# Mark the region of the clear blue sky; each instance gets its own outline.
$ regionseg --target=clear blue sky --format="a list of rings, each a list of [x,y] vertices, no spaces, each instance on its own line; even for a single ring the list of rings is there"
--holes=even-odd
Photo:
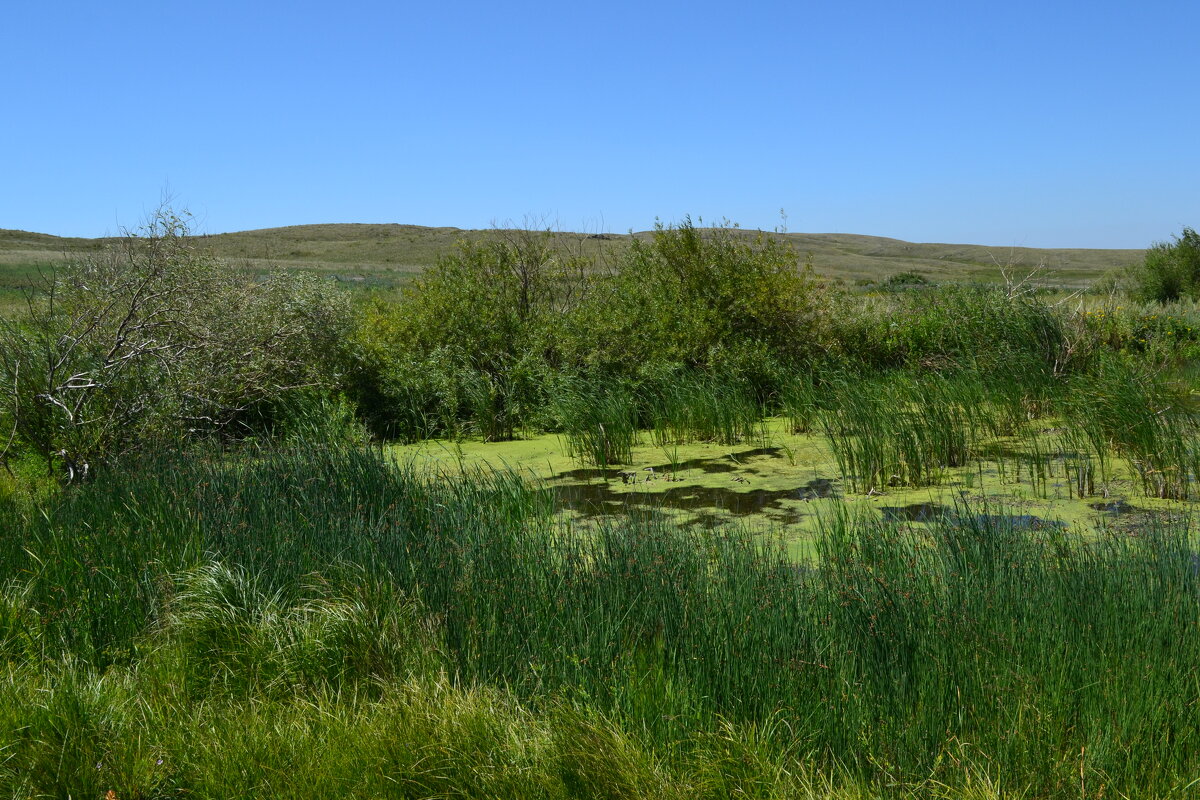
[[[321,222],[394,222],[474,228],[532,216],[567,229],[640,230],[689,215],[773,229],[785,208],[790,231],[867,233],[911,240],[1056,247],[1143,247],[1200,223],[1200,4],[1194,0],[921,2],[452,2],[17,2],[3,14],[0,227],[91,237],[137,225],[167,191],[210,232]]]

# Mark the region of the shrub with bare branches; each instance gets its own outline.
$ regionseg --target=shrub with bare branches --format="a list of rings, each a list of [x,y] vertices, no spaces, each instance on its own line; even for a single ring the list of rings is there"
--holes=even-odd
[[[349,318],[347,301],[329,285],[309,276],[280,274],[261,280],[229,268],[195,245],[186,216],[162,208],[143,227],[102,252],[44,274],[41,290],[27,298],[27,313],[20,319],[0,319],[0,418],[8,424],[0,460],[15,450],[32,450],[45,458],[50,469],[65,468],[69,480],[82,478],[94,460],[119,455],[159,436],[225,430],[245,419],[247,411],[294,388],[320,385],[331,377]]]

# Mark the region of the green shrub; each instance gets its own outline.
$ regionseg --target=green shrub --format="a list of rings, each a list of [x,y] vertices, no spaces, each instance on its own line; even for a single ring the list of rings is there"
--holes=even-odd
[[[62,467],[70,478],[84,478],[92,464],[141,447],[156,438],[241,430],[238,425],[253,417],[255,409],[298,387],[329,386],[343,365],[342,348],[348,332],[349,308],[346,298],[327,281],[300,274],[275,274],[261,281],[225,266],[195,246],[185,218],[161,209],[140,233],[130,234],[110,247],[44,275],[43,293],[24,319],[0,319],[0,417],[10,424],[13,448],[35,451],[51,468]]]
[[[834,319],[830,345],[842,359],[876,368],[904,366],[942,369],[969,368],[986,371],[1000,367],[1016,354],[1052,369],[1059,367],[1065,347],[1063,313],[1034,296],[1007,293],[1002,287],[945,285],[918,292],[902,292],[869,301],[849,295],[841,297]]]
[[[553,248],[549,232],[507,231],[482,244],[462,243],[453,255],[442,258],[406,289],[395,325],[395,343],[407,352],[423,355],[444,347],[472,354],[473,366],[485,372],[498,372],[506,361],[518,357],[539,344],[547,330],[570,297],[563,284],[575,263],[561,259]]]
[[[1132,294],[1136,299],[1166,303],[1185,297],[1196,299],[1200,296],[1200,235],[1194,229],[1185,227],[1181,236],[1174,237],[1173,243],[1158,242],[1148,250],[1142,263],[1131,270]]]
[[[563,354],[569,363],[595,366],[630,376],[648,363],[662,362],[702,368],[711,366],[721,353],[751,348],[786,363],[804,360],[818,350],[827,311],[827,291],[788,244],[763,234],[752,235],[729,226],[701,230],[688,220],[677,226],[658,225],[648,239],[635,239],[613,274],[593,280],[581,305],[564,321]]]
[[[371,428],[382,435],[413,439],[436,435],[478,434],[488,440],[511,439],[548,405],[544,384],[550,378],[550,364],[557,350],[559,319],[572,305],[578,284],[567,280],[583,262],[559,256],[548,231],[498,231],[494,239],[480,244],[463,243],[454,254],[441,259],[406,290],[399,305],[375,298],[361,305],[359,323],[353,334],[355,365],[348,378],[351,393]]]
[[[881,289],[892,291],[915,288],[923,288],[931,285],[929,279],[919,273],[911,272],[902,272],[891,275],[881,283]]]

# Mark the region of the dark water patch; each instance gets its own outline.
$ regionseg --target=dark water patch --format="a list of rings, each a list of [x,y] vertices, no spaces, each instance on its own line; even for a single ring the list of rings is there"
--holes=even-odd
[[[747,459],[766,455],[779,458],[780,448],[774,447],[768,448],[758,448],[716,457],[690,459],[680,462],[655,465],[654,469],[661,471],[682,471],[692,469],[698,469],[708,474],[728,473],[741,469],[747,473],[752,470],[741,466],[741,459]]]
[[[905,506],[887,507],[879,507],[884,521],[897,522],[936,522],[944,520],[952,524],[973,525],[985,528],[1010,528],[1016,530],[1066,529],[1068,524],[1059,520],[1049,520],[1032,515],[1020,514],[974,514],[948,510],[944,506],[934,503],[918,503]]]
[[[1015,530],[1029,530],[1066,529],[1068,526],[1066,522],[1059,520],[1049,520],[1032,515],[1015,514],[1009,515],[974,514],[966,516],[966,520],[984,527],[1006,527]]]
[[[693,469],[699,469],[707,473],[717,473],[735,471],[737,466],[721,461],[717,458],[696,458],[673,463],[668,463],[654,466],[655,470],[668,471],[681,471]]]
[[[617,469],[581,468],[563,472],[557,473],[555,478],[564,480],[585,481],[600,479],[610,480],[620,478],[624,471]]]
[[[712,530],[722,526],[732,524],[736,516],[724,515],[711,512],[703,512],[687,519],[684,524]],[[786,510],[778,511],[771,509],[764,509],[762,515],[768,523],[781,526],[800,524],[807,515],[793,510]]]
[[[768,513],[768,518],[774,523],[785,526],[799,524],[803,519],[807,515],[793,510],[789,510],[782,513]]]
[[[782,448],[776,447],[762,447],[736,453],[730,453],[727,457],[735,461],[745,458],[751,458],[763,456],[769,456],[777,458],[782,457],[781,452]]]
[[[1142,510],[1137,507],[1130,504],[1123,500],[1118,500],[1106,502],[1100,502],[1089,504],[1089,508],[1098,511],[1118,515],[1132,513]]]
[[[837,496],[832,481],[827,479],[815,479],[802,486],[784,490],[763,490],[739,491],[722,487],[683,486],[657,491],[634,491],[620,492],[608,483],[561,485],[552,488],[560,506],[587,516],[614,514],[638,508],[665,509],[705,512],[712,510],[739,516],[763,513],[771,509],[784,510],[783,501],[804,501]]]
[[[943,506],[932,503],[919,503],[905,506],[887,507],[879,507],[884,521],[903,521],[930,522],[944,517],[946,512]]]
[[[835,497],[836,493],[832,479],[818,478],[810,481],[801,488],[801,491],[807,493],[798,499],[808,500]]]
[[[729,524],[730,520],[717,514],[709,513],[702,513],[688,519],[685,524],[689,526],[693,526],[708,530],[713,530],[724,525]]]
[[[679,464],[677,468],[679,471],[690,469],[699,469],[708,474],[728,473],[737,471],[738,467],[734,464],[718,461],[711,459],[693,459],[693,460]]]

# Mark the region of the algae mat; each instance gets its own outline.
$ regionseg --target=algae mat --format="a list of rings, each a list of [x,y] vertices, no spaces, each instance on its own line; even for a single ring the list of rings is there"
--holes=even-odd
[[[454,474],[476,469],[509,469],[552,491],[563,518],[581,524],[610,515],[631,512],[665,514],[685,524],[715,527],[734,522],[782,535],[797,552],[803,552],[821,517],[844,510],[873,514],[898,522],[924,524],[946,513],[1003,515],[1016,525],[1049,530],[1073,529],[1083,532],[1115,527],[1133,532],[1162,518],[1190,518],[1194,504],[1141,497],[1132,467],[1118,463],[1099,495],[1079,498],[1071,489],[1067,474],[1050,460],[1036,481],[1028,468],[1021,470],[1018,452],[1008,466],[1001,460],[978,459],[967,467],[944,470],[939,485],[919,488],[891,487],[865,494],[852,493],[824,436],[791,434],[784,419],[770,419],[758,437],[732,445],[703,443],[657,446],[646,433],[629,463],[602,470],[570,456],[567,439],[554,433],[494,444],[471,440],[436,440],[391,448],[394,458],[437,473]]]

